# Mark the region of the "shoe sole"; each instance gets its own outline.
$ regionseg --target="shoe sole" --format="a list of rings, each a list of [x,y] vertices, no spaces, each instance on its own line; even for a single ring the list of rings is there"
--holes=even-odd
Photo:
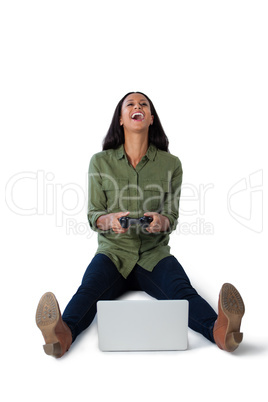
[[[39,302],[36,313],[36,323],[38,327],[42,333],[46,343],[43,347],[46,354],[51,355],[56,357],[60,357],[62,353],[60,342],[55,333],[55,329],[58,322],[60,318],[60,310],[56,298],[53,293],[47,291],[42,297]]]
[[[243,300],[239,292],[233,285],[227,283],[223,285],[220,299],[221,305],[222,310],[228,320],[228,324],[225,339],[225,346],[227,351],[234,351],[239,345],[242,341],[243,337],[243,333],[240,332],[240,327],[242,318],[245,312],[245,308]]]

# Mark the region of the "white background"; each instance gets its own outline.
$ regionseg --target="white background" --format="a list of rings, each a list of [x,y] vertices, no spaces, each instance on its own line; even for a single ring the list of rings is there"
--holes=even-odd
[[[4,373],[1,391],[7,401],[35,399],[39,401],[74,400],[114,401],[177,400],[225,401],[227,397],[263,401],[267,399],[266,368],[268,343],[267,304],[267,226],[265,222],[267,148],[264,144],[267,128],[268,59],[267,54],[267,1],[131,1],[5,1],[0,5],[1,158],[1,360]],[[47,291],[55,292],[62,310],[81,282],[83,273],[95,252],[97,244],[96,235],[87,231],[86,204],[86,178],[90,156],[99,151],[118,101],[129,91],[142,91],[152,99],[170,141],[170,152],[180,157],[183,165],[185,189],[182,196],[180,223],[184,229],[173,234],[170,242],[173,253],[183,265],[193,285],[216,309],[220,287],[225,282],[231,282],[239,289],[245,301],[246,312],[242,325],[245,340],[233,355],[223,352],[197,334],[189,330],[189,351],[174,353],[103,353],[98,350],[96,321],[75,343],[70,351],[61,359],[57,360],[45,355],[42,350],[43,338],[35,323],[35,310],[41,295]],[[126,296],[134,298],[147,298],[143,293]],[[202,186],[209,186],[205,196],[201,196]],[[213,229],[209,235],[203,227]]]

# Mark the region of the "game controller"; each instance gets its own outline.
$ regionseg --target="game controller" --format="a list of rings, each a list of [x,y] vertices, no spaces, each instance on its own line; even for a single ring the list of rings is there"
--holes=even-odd
[[[121,225],[121,227],[126,229],[127,228],[131,225],[139,225],[143,227],[143,228],[147,228],[153,220],[153,218],[149,216],[144,216],[140,218],[133,218],[126,216],[124,216],[118,219]]]

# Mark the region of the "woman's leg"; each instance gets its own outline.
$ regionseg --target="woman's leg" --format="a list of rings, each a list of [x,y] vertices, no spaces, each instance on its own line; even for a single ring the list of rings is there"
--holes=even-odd
[[[189,303],[189,327],[205,336],[205,337],[214,343],[213,331],[214,323],[217,318],[217,314],[212,308],[196,291],[192,286],[185,272],[180,264],[175,257],[171,256],[163,259],[155,266],[152,272],[147,271],[139,266],[135,266],[135,278],[140,288],[152,296],[160,300],[167,299],[186,299]]]
[[[115,299],[122,295],[127,289],[127,282],[119,272],[113,262],[104,254],[97,254],[90,263],[86,271],[82,280],[82,283],[73,297],[68,304],[62,316],[63,321],[66,323],[71,330],[74,341],[78,335],[90,325],[94,318],[96,313],[96,305],[97,301]]]

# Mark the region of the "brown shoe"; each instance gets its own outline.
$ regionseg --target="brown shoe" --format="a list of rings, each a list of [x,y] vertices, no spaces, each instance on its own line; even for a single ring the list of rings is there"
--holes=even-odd
[[[240,327],[242,318],[244,314],[245,310],[244,304],[241,296],[235,287],[231,284],[225,283],[222,287],[220,293],[218,307],[218,317],[215,323],[213,331],[214,339],[219,348],[226,351],[231,352],[235,350],[239,345],[242,341],[243,337],[243,333],[240,332]]]
[[[58,358],[63,356],[66,351],[70,348],[72,341],[72,336],[70,328],[62,321],[60,309],[57,301],[53,293],[47,292],[41,298],[37,308],[36,315],[36,323],[40,330],[41,330],[46,343],[43,347],[46,354],[51,355]]]

